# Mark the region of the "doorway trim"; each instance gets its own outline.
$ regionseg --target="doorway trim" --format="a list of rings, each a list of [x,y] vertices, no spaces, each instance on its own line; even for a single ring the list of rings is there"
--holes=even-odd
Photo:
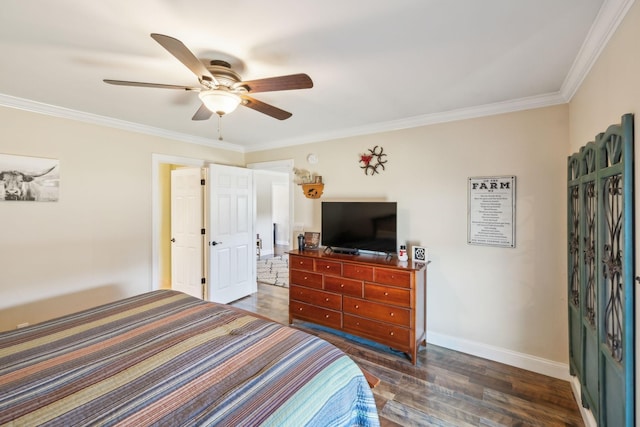
[[[151,275],[151,290],[155,290],[160,289],[159,277],[160,259],[160,238],[161,228],[160,230],[161,204],[159,178],[159,170],[161,164],[169,164],[194,167],[204,167],[206,163],[205,159],[200,159],[152,153],[152,166],[151,201],[152,207],[151,234],[152,238],[151,245],[152,260],[151,265],[152,270]]]

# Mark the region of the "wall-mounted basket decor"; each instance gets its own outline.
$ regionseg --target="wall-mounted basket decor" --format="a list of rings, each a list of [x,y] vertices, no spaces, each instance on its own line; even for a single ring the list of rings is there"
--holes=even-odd
[[[313,199],[317,199],[321,197],[323,193],[324,185],[323,183],[311,183],[307,184],[302,184],[302,187],[305,197]]]
[[[295,175],[294,179],[297,184],[302,186],[303,191],[304,195],[308,198],[315,199],[320,198],[323,193],[324,185],[322,181],[322,176],[320,175],[313,174],[309,171],[305,169],[300,169],[294,168],[293,170]]]

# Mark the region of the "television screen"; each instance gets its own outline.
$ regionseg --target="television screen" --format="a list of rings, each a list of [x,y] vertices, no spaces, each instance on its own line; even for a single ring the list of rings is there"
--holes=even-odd
[[[322,202],[321,215],[321,235],[322,245],[337,250],[362,250],[380,252],[395,253],[397,249],[396,224],[397,220],[397,202]]]

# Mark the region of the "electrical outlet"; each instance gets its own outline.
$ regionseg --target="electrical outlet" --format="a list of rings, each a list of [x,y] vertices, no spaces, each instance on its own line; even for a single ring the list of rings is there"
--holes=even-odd
[[[16,326],[17,329],[23,328],[29,326],[29,322],[23,322],[25,323],[21,323]]]

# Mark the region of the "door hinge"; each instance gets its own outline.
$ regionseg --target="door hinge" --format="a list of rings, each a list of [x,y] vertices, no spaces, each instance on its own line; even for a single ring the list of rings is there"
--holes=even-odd
[[[201,181],[201,185],[205,185],[205,179],[201,179],[200,183]]]
[[[202,277],[204,278],[201,278],[201,284],[206,284],[206,278]]]
[[[201,234],[204,235],[206,234],[205,228],[202,228],[201,230]]]

